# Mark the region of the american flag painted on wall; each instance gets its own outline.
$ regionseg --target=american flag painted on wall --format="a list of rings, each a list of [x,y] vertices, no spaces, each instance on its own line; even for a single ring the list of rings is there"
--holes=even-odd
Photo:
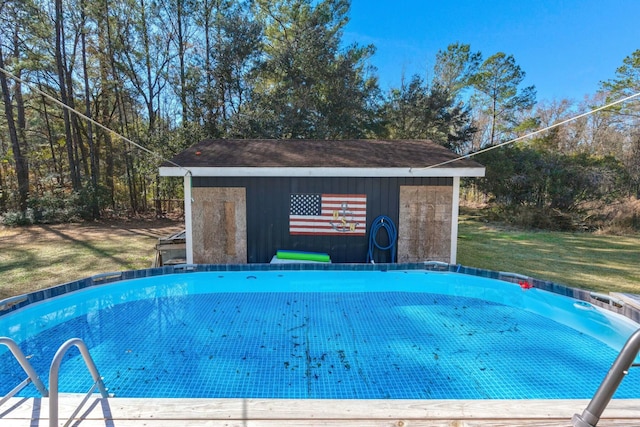
[[[366,235],[366,194],[355,195],[349,194],[290,194],[290,235],[345,235],[362,236]]]

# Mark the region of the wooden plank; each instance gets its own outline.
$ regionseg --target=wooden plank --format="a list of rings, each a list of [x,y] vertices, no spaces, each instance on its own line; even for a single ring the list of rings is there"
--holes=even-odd
[[[185,250],[186,248],[186,244],[182,243],[183,244],[177,243],[179,244],[160,244],[156,246],[156,249],[161,251],[164,250]]]
[[[553,426],[570,425],[571,416],[587,407],[588,400],[327,400],[303,399],[299,400],[273,399],[174,399],[94,398],[80,412],[81,426],[105,425],[105,420],[118,421],[113,424],[122,427],[133,425],[146,425],[151,427],[159,425],[204,426],[233,425],[254,426],[325,425],[392,426]],[[48,425],[48,399],[29,399],[13,398],[0,409],[0,426]],[[640,399],[612,400],[598,426],[635,425],[640,419]],[[82,396],[60,396],[60,419],[65,420],[75,409]],[[32,419],[39,419],[39,423],[31,423]]]
[[[505,422],[490,420],[478,420],[458,422],[454,421],[400,420],[393,422],[374,420],[356,420],[352,422],[329,420],[313,420],[307,423],[301,423],[297,421],[251,420],[244,421],[200,420],[184,420],[167,422],[167,420],[147,420],[143,422],[137,420],[87,420],[83,420],[76,425],[80,427],[103,427],[112,425],[116,427],[165,427],[169,426],[192,427],[290,427],[306,425],[312,426],[335,427],[348,426],[359,427],[387,427],[391,426],[406,427],[572,427],[570,422],[543,420],[521,421],[513,422],[509,421]],[[25,427],[48,426],[48,420],[40,420],[34,422],[24,421],[20,422],[14,421],[3,424],[3,427]],[[608,420],[599,423],[598,427],[626,427],[638,425],[627,420]]]

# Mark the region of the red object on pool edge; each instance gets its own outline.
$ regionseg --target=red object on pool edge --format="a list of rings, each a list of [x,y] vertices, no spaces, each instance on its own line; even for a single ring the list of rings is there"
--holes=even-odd
[[[530,289],[534,287],[533,285],[526,281],[518,281],[519,286],[524,290],[526,290]]]
[[[201,155],[201,151],[196,151],[195,155],[196,154],[197,155]]]

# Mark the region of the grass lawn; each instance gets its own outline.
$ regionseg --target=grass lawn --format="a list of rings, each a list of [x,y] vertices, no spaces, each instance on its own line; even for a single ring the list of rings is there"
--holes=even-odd
[[[625,236],[602,235],[587,233],[580,233],[514,230],[478,221],[464,216],[460,217],[457,262],[464,265],[499,271],[509,271],[547,280],[574,287],[607,293],[612,292],[640,293],[640,235]]]
[[[159,237],[165,237],[184,227],[183,223],[166,220],[157,221],[136,221],[102,222],[75,224],[45,225],[12,228],[0,227],[0,299],[72,281],[100,273],[116,271],[150,268],[155,255],[155,245]]]
[[[0,299],[106,272],[149,268],[154,258],[154,248],[158,238],[170,235],[183,227],[182,222],[164,221],[139,221],[103,222],[79,224],[45,225],[17,228],[0,228]],[[640,293],[640,235],[622,237],[581,233],[542,232],[511,230],[476,220],[469,216],[461,216],[458,249],[458,262],[464,265],[487,269],[520,273],[570,286],[605,292],[610,291]]]

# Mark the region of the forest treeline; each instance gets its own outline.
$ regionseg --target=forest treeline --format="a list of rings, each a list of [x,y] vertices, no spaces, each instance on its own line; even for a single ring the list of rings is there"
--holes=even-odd
[[[349,17],[350,0],[9,0],[0,4],[0,79],[3,108],[0,119],[0,213],[5,223],[51,222],[153,211],[153,200],[181,198],[181,181],[157,176],[158,164],[203,138],[430,139],[460,154],[477,152],[593,109],[608,102],[640,92],[640,49],[629,53],[611,80],[602,82],[598,92],[580,101],[560,99],[537,101],[535,87],[523,87],[525,74],[512,55],[502,52],[486,54],[458,41],[438,51],[429,80],[422,76],[398,76],[398,87],[382,90],[370,61],[376,46],[344,43],[343,36]],[[523,208],[545,217],[549,212],[576,213],[588,203],[640,197],[640,114],[637,102],[623,103],[518,142],[479,154],[476,159],[487,166],[487,178],[474,181],[472,193],[510,213]]]

